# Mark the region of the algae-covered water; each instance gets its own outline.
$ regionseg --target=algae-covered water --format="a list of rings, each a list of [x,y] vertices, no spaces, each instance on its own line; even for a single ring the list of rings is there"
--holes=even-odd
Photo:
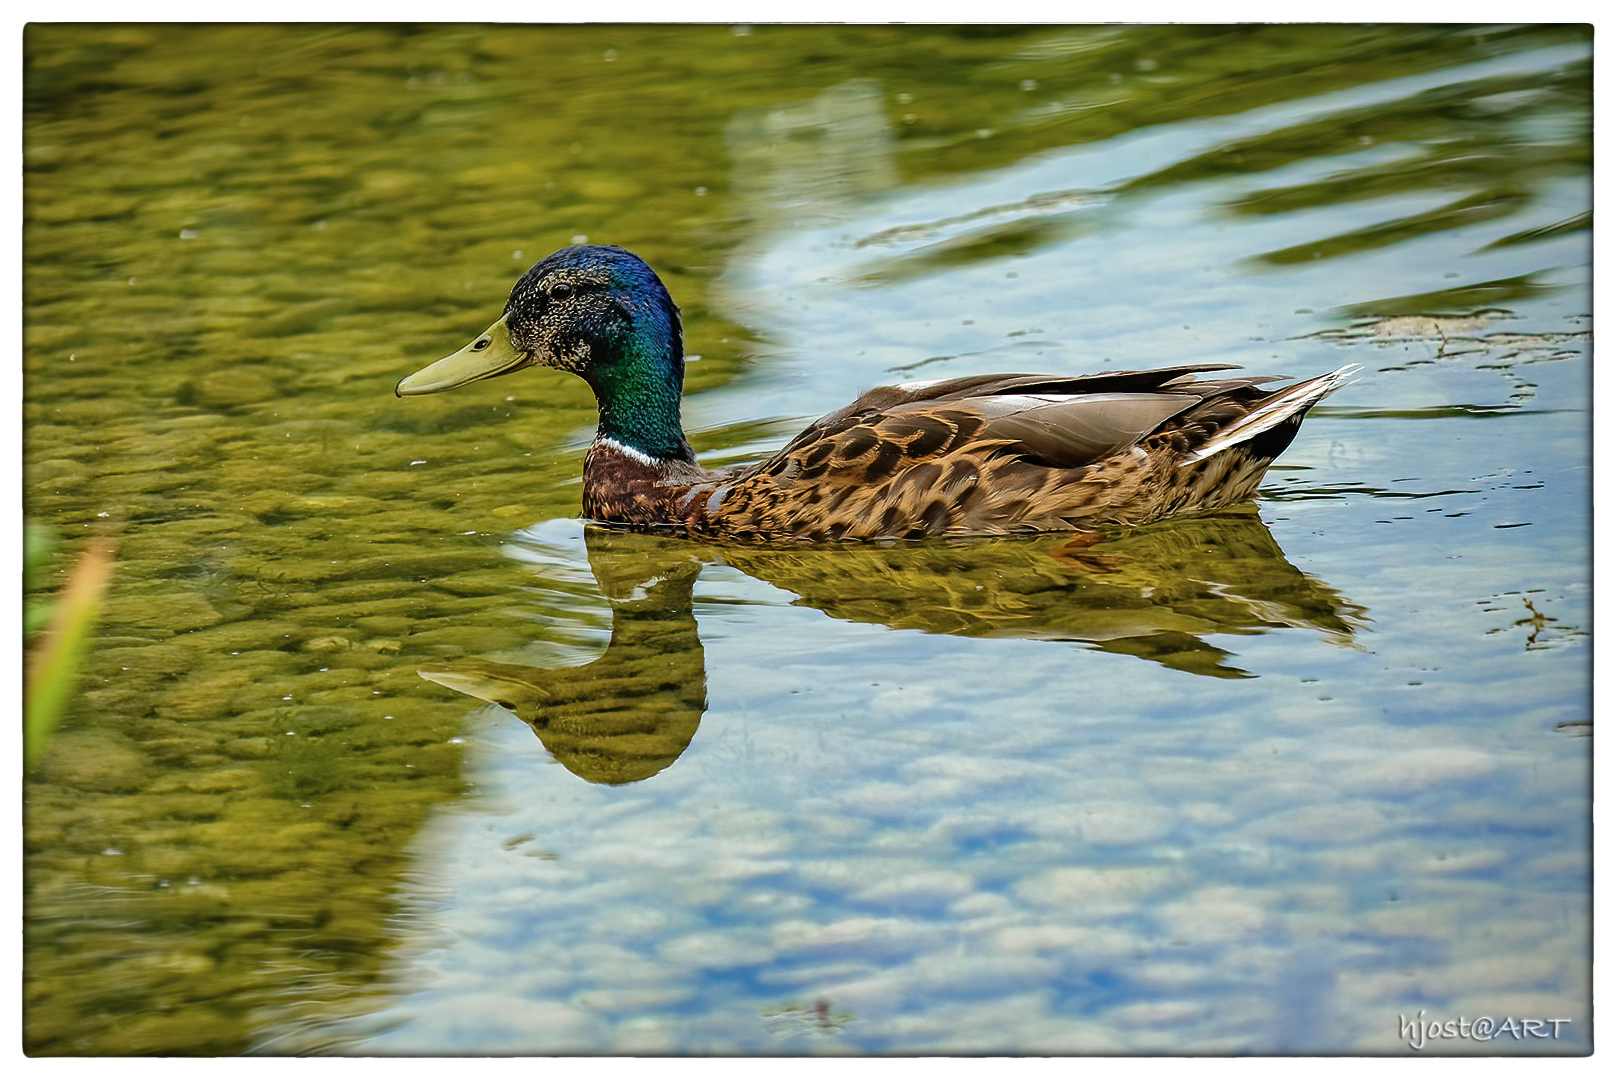
[[[117,540],[112,587],[69,712],[25,784],[25,1048],[30,1054],[1153,1053],[1577,1054],[1591,1049],[1591,29],[1583,26],[33,26],[25,30],[24,513],[59,538],[48,593],[96,536]],[[1068,544],[1060,537],[814,549],[715,546],[598,531],[575,520],[594,405],[580,380],[530,371],[433,398],[396,400],[393,383],[486,327],[524,268],[579,238],[628,246],[655,266],[682,307],[690,353],[685,422],[705,462],[747,460],[871,384],[992,371],[1080,372],[1210,361],[1302,377],[1356,361],[1364,373],[1313,413],[1252,507]]]

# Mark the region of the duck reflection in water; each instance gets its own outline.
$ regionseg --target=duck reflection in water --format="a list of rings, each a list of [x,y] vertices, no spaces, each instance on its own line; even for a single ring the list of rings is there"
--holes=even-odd
[[[704,562],[690,546],[591,526],[585,535],[591,569],[612,610],[611,638],[603,655],[579,667],[545,668],[468,657],[418,671],[421,677],[504,708],[530,725],[553,757],[576,775],[595,783],[623,784],[651,777],[678,758],[691,741],[706,707],[706,665],[692,604],[692,588]]]
[[[692,589],[703,564],[720,562],[800,597],[798,603],[849,621],[973,637],[1017,637],[1082,643],[1101,651],[1131,655],[1182,671],[1221,679],[1251,676],[1228,662],[1232,654],[1206,640],[1212,634],[1258,634],[1281,628],[1310,628],[1345,646],[1365,621],[1363,609],[1289,563],[1252,505],[1208,515],[1106,534],[931,541],[921,544],[774,547],[719,546],[588,526],[585,541],[591,570],[612,611],[611,639],[603,655],[580,667],[544,668],[469,657],[419,670],[429,680],[507,709],[529,724],[558,762],[590,782],[621,784],[649,778],[677,759],[693,737],[706,707],[706,660],[693,608]]]

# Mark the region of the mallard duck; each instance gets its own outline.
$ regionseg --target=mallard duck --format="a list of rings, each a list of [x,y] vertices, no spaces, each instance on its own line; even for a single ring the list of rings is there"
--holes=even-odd
[[[514,286],[501,317],[468,345],[400,381],[399,397],[441,392],[529,367],[551,367],[580,375],[595,391],[600,423],[584,461],[583,514],[605,524],[745,541],[915,539],[934,536],[1082,530],[1131,525],[1236,504],[1251,498],[1268,465],[1290,442],[1307,410],[1345,382],[1356,365],[1275,389],[1259,388],[1275,376],[1196,378],[1232,366],[1207,364],[1083,376],[979,375],[871,389],[851,404],[817,420],[771,457],[754,465],[711,470],[699,466],[682,430],[680,414],[684,359],[679,311],[660,279],[642,259],[616,246],[577,245],[563,248],[534,265]]]

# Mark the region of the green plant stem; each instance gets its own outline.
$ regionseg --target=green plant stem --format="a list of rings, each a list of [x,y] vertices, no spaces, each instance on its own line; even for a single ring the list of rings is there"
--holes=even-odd
[[[78,561],[52,611],[50,622],[41,633],[29,659],[25,688],[24,748],[26,769],[33,769],[48,737],[60,719],[76,680],[114,563],[115,541],[107,537],[94,540]]]

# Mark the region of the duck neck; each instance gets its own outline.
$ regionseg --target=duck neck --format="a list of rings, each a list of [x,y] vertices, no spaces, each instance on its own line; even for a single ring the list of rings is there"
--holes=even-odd
[[[597,361],[585,375],[594,390],[599,410],[598,439],[608,439],[635,453],[659,461],[694,461],[694,453],[683,435],[680,410],[683,375],[682,337],[676,316],[640,327],[603,361]]]

